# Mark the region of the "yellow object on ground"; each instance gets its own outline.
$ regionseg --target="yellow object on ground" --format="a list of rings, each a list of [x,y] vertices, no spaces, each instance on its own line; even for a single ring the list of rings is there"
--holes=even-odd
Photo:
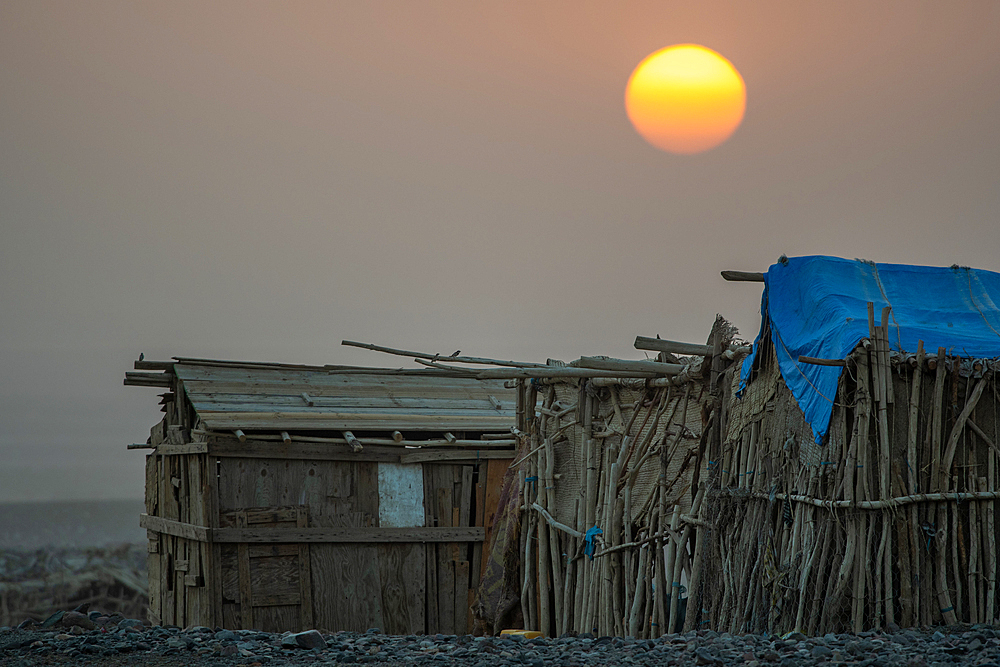
[[[500,632],[501,636],[521,636],[530,639],[543,636],[541,632],[537,631],[518,629],[506,629]]]

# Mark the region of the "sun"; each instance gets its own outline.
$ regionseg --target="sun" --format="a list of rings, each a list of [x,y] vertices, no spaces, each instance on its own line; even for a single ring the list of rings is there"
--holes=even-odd
[[[628,117],[638,133],[653,146],[672,153],[695,154],[714,148],[729,138],[741,123],[746,107],[746,88],[742,76],[726,58],[711,49],[696,44],[678,44],[661,49],[647,56],[633,71],[626,87],[625,104]]]

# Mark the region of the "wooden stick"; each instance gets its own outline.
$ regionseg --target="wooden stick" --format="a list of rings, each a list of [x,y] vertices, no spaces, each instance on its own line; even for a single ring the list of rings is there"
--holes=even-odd
[[[835,367],[845,367],[847,363],[845,359],[831,359],[817,358],[800,355],[797,362],[806,364]]]
[[[917,472],[920,465],[917,449],[924,357],[924,343],[920,339],[916,356],[916,366],[913,371],[913,378],[908,417],[907,462],[907,475],[909,486],[908,490],[910,494],[919,493],[919,476]],[[919,521],[917,505],[912,505],[909,509],[909,528],[906,532],[910,543],[909,550],[912,562],[911,573],[901,573],[901,579],[915,576],[919,577],[921,570],[921,554],[918,536]],[[921,623],[918,617],[920,606],[921,586],[911,586],[913,616],[909,625],[917,625]]]
[[[564,584],[563,580],[562,563],[559,535],[553,531],[550,531],[549,537],[550,555],[550,570],[552,574],[551,588],[553,595],[555,621],[552,626],[557,634],[562,623],[565,612],[563,605],[563,597],[561,593]],[[555,508],[556,501],[554,472],[555,458],[553,446],[550,439],[546,438],[543,442],[545,457],[545,480],[544,488],[540,485],[540,497],[544,497],[546,506]],[[550,396],[554,398],[554,390]]]
[[[569,557],[566,561],[563,582],[563,608],[564,612],[563,623],[559,630],[561,635],[569,632],[573,627],[575,610],[574,599],[576,576],[576,559]],[[579,538],[574,538],[567,545],[567,554],[576,554],[579,547]],[[579,514],[579,498],[574,501],[574,520],[578,520]]]
[[[628,360],[599,357],[589,357],[585,356],[571,363],[573,368],[594,369],[618,372],[633,372],[650,373],[662,375],[676,375],[682,372],[686,367],[686,365],[643,360]]]
[[[584,606],[584,594],[586,579],[585,571],[587,567],[586,559],[577,561],[576,576],[574,583],[573,627],[579,632],[584,632],[583,608]],[[583,503],[583,499],[577,499],[576,506],[577,529],[583,534],[587,529],[585,517],[586,511]]]
[[[997,570],[995,525],[995,503],[986,503],[986,540],[985,551],[987,562],[986,613],[985,623],[993,623],[996,617],[996,592]],[[995,452],[988,453],[987,476],[985,484],[985,489],[992,490],[995,482]]]
[[[531,575],[530,568],[531,516],[525,516],[522,523],[520,532],[521,544],[521,566],[522,584],[520,594],[520,598],[523,622],[525,629],[532,628],[530,606],[529,583]],[[522,469],[518,473],[522,504],[528,504],[528,494],[526,480],[526,471]]]
[[[477,357],[449,356],[402,350],[365,343],[344,340],[341,345],[361,348],[399,356],[425,359],[433,361],[445,361],[455,363],[462,363],[501,366],[508,366],[518,368],[534,368],[538,367],[545,368],[545,364],[529,362],[508,361]]]
[[[869,500],[868,480],[869,476],[869,433],[872,409],[872,398],[877,402],[879,384],[874,376],[869,379],[869,371],[878,366],[874,358],[870,361],[867,354],[861,354],[858,360],[858,396],[856,409],[860,414],[857,451],[858,457],[858,471],[855,497],[863,501]],[[871,532],[867,515],[860,515],[854,525],[857,535],[857,546],[859,557],[854,558],[854,592],[851,621],[853,630],[856,634],[862,630],[865,613],[865,595],[870,557],[869,553]],[[871,314],[872,303],[869,303],[869,324],[873,322]]]
[[[908,533],[917,530],[917,523],[907,525],[906,520],[896,521],[892,527],[896,532],[896,542],[898,546],[898,564],[900,587],[901,624],[906,627],[915,626],[914,617],[913,592],[912,579],[918,571],[915,561],[915,556],[911,554],[911,542]],[[903,493],[906,486],[898,469],[895,471],[894,487],[898,493]],[[886,565],[891,574],[892,568],[891,559]],[[887,596],[891,596],[892,590],[890,587],[887,591]],[[914,511],[915,507],[911,506],[909,510]]]
[[[963,585],[963,575],[966,569],[962,565],[959,550],[961,545],[964,553],[964,537],[959,519],[959,508],[957,504],[949,513],[951,524],[949,544],[951,548],[951,561],[952,569],[951,578],[955,595],[954,604],[957,615],[962,613],[964,596]],[[957,488],[957,477],[953,481]]]
[[[722,277],[727,281],[736,282],[765,282],[764,273],[760,272],[748,272],[727,270],[721,272]]]
[[[356,453],[361,452],[363,449],[362,443],[357,439],[351,431],[343,431],[342,436],[346,442],[352,449]]]
[[[858,529],[859,533],[859,550],[861,557],[855,559],[854,594],[852,616],[852,631],[856,634],[862,631],[865,612],[865,595],[867,570],[869,562],[869,537],[870,533],[867,529],[868,519],[863,514],[859,519]]]
[[[635,349],[663,352],[673,354],[686,355],[707,356],[713,352],[711,346],[680,342],[640,336],[637,336],[634,343]]]
[[[674,560],[674,569],[672,585],[672,593],[678,592],[681,584],[682,558],[684,551],[692,532],[692,526],[688,524],[676,544],[676,554]],[[672,595],[671,600],[669,620],[669,627],[672,628],[676,627],[678,608],[678,595]],[[705,487],[700,487],[692,504],[692,513],[696,513],[700,512],[705,493]],[[688,604],[692,604],[691,599]]]
[[[829,578],[830,571],[826,567],[835,526],[834,522],[824,512],[824,527],[822,534],[819,561],[816,570],[817,574],[815,583],[813,588],[814,594],[813,602],[822,602],[822,593],[824,589],[824,577]],[[817,626],[821,618],[821,614],[817,608],[809,616],[807,634],[814,637],[817,632]],[[802,625],[797,623],[798,628]]]
[[[979,612],[981,608],[979,602],[981,587],[980,583],[981,577],[979,558],[980,552],[980,530],[978,512],[978,503],[973,502],[968,504],[969,522],[969,544],[967,578],[969,596],[969,619],[971,623],[982,623]],[[974,473],[970,471],[968,475],[967,488],[974,488],[978,486]]]
[[[1000,491],[980,492],[962,492],[952,491],[908,495],[876,501],[831,501],[803,495],[795,494],[775,493],[774,498],[778,500],[787,500],[829,509],[886,510],[916,503],[935,502],[958,502],[996,500],[1000,499]],[[754,498],[769,499],[771,494],[760,492],[749,492],[749,496]],[[719,495],[726,495],[724,489]]]
[[[628,628],[629,628],[628,634],[634,637],[638,637],[640,626],[640,617],[645,604],[644,594],[645,594],[644,576],[648,561],[649,550],[648,546],[643,545],[639,550],[639,565],[635,582],[635,592],[633,598],[633,603],[630,612]]]
[[[644,577],[645,599],[641,621],[641,629],[638,637],[645,639],[650,638],[652,629],[651,622],[655,614],[655,605],[653,597],[653,571],[655,567],[655,555],[653,551],[655,548],[655,542],[650,544],[649,549],[648,569]],[[655,532],[659,528],[659,522],[658,509],[653,509],[650,515],[649,524],[649,532]]]
[[[988,382],[988,378],[985,374],[979,381],[955,422],[948,440],[946,448],[942,458],[942,465],[941,469],[943,490],[948,490],[947,481],[950,477],[950,470],[956,451],[959,439],[970,415],[975,408]]]
[[[893,403],[894,390],[889,359],[889,346],[887,333],[889,306],[882,309],[881,327],[878,333],[878,346],[880,369],[880,375],[884,383],[884,400],[879,407],[879,430],[881,457],[879,464],[881,471],[881,499],[892,496],[892,461],[888,422],[887,405]],[[885,577],[884,589],[879,581],[876,590],[884,590],[885,624],[895,623],[893,587],[892,577],[893,565],[893,551],[892,528],[889,514],[884,512],[882,519],[882,542],[880,549],[883,560],[877,567]],[[880,599],[878,593],[876,599]]]
[[[648,379],[652,381],[659,376],[672,375],[659,371],[654,372],[638,371],[619,371],[572,367],[547,367],[543,368],[509,368],[487,369],[476,373],[475,378],[480,379],[508,379],[519,378],[530,379],[553,378],[607,378],[616,380],[615,384],[622,384],[621,379]]]
[[[579,531],[575,530],[564,524],[554,519],[548,511],[536,502],[532,502],[531,507],[537,512],[542,515],[550,526],[567,534],[578,539],[582,539],[585,535]]]
[[[946,370],[945,365],[945,348],[941,347],[938,350],[935,381],[932,408],[932,419],[931,430],[932,434],[931,445],[931,474],[932,484],[937,488],[947,491],[947,486],[942,482],[940,461],[942,432],[944,427],[943,422],[943,395]]]
[[[544,522],[536,521],[538,540],[537,558],[539,594],[539,622],[537,628],[544,636],[551,636],[551,627],[550,594],[553,583],[550,578],[550,551],[548,525]],[[545,483],[543,476],[545,464],[545,452],[544,448],[540,451],[537,465],[533,460],[532,464],[537,478],[536,487],[536,504],[539,499],[544,503]]]
[[[688,601],[683,631],[688,632],[694,629],[695,624],[702,607],[702,600],[705,588],[701,579],[702,575],[702,562],[704,555],[708,531],[699,525],[695,532],[696,541],[690,581]],[[698,515],[704,522],[706,504],[703,499]],[[702,481],[699,486],[699,492],[704,498],[706,483]]]

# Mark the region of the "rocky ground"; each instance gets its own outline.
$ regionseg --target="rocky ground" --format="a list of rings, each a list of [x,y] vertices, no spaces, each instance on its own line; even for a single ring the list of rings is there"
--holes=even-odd
[[[323,634],[315,630],[285,635],[206,628],[149,627],[141,621],[89,612],[60,612],[41,625],[28,622],[17,628],[0,627],[0,662],[1,666],[89,665],[171,667],[185,665],[332,665],[366,663],[413,666],[458,665],[473,667],[505,664],[533,667],[565,667],[597,665],[741,665],[747,667],[786,667],[821,664],[884,667],[932,667],[936,665],[997,665],[1000,660],[1000,636],[992,625],[816,637],[737,636],[705,630],[648,640],[582,636],[553,639],[491,638],[445,635],[421,636],[387,636],[374,629],[364,633]]]

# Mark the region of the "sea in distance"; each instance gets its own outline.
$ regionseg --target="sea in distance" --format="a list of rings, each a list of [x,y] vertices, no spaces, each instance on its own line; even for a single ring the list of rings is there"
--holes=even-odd
[[[45,548],[80,548],[103,547],[128,543],[145,543],[146,531],[139,527],[139,516],[144,510],[144,501],[140,499],[130,500],[105,500],[28,502],[0,503],[0,550],[33,550]]]

